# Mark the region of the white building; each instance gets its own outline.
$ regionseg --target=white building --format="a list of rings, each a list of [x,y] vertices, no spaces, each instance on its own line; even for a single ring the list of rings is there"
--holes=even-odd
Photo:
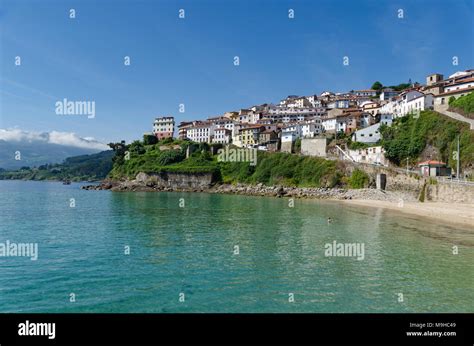
[[[402,114],[405,115],[410,113],[414,113],[418,111],[423,111],[429,109],[433,109],[434,102],[434,98],[433,94],[422,94],[418,96],[409,100],[410,101],[404,102],[402,103],[401,108]]]
[[[453,83],[445,86],[444,91],[446,93],[458,90],[460,90],[474,87],[474,76],[473,78],[469,78],[458,82],[457,83]]]
[[[174,117],[168,116],[164,116],[166,117],[158,117],[154,120],[153,127],[153,134],[160,140],[166,138],[173,138],[175,121],[174,122]]]
[[[379,130],[381,123],[378,123],[365,128],[355,131],[352,135],[352,141],[356,142],[367,143],[375,143],[379,141],[381,137],[380,134]]]
[[[360,163],[373,164],[379,165],[388,166],[388,161],[385,157],[385,152],[382,146],[376,146],[374,147],[370,147],[365,149],[349,150],[348,153],[351,158],[356,162]]]
[[[380,123],[383,124],[388,125],[386,126],[391,126],[393,121],[393,114],[381,114],[380,117]]]
[[[277,107],[273,106],[268,108],[267,114],[264,114],[264,117],[270,119],[275,122],[280,122],[287,123],[292,122],[303,121],[315,117],[319,117],[325,114],[326,112],[325,108],[313,108],[309,107],[307,108],[285,107]]]
[[[362,96],[375,97],[377,95],[377,91],[372,89],[369,89],[365,90],[355,90],[351,93],[357,96]]]
[[[390,88],[384,88],[381,93],[380,95],[380,99],[381,101],[385,100],[389,100],[398,95],[398,92]]]
[[[322,119],[322,125],[325,131],[328,132],[336,132],[337,124],[337,117],[335,116],[333,117],[331,117]]]
[[[186,134],[187,138],[191,140],[192,141],[201,143],[202,142],[210,143],[212,142],[212,138],[214,134],[214,126],[208,123],[201,123],[203,124],[196,125],[188,128]]]
[[[416,103],[421,102],[425,108],[425,104],[424,100],[419,100],[412,102],[414,100],[426,95],[416,90],[410,90],[405,92],[404,92],[394,100],[393,105],[393,111],[396,117],[401,117],[406,115],[412,111]]]
[[[212,139],[212,143],[229,144],[231,140],[232,132],[231,130],[224,128],[218,128],[214,129],[214,135]]]
[[[396,101],[389,101],[381,106],[380,111],[381,114],[393,114],[395,113]]]
[[[300,124],[301,130],[301,136],[304,138],[311,138],[322,133],[323,129],[321,119],[317,118]]]
[[[299,124],[292,124],[282,128],[282,134],[281,141],[284,142],[292,142],[296,140],[297,138],[301,138],[302,132],[301,125]]]
[[[288,107],[293,108],[302,108],[311,107],[311,103],[304,97],[301,97],[293,99],[285,105]]]
[[[338,100],[335,100],[327,104],[327,108],[331,109],[336,108],[340,109],[341,108],[349,108],[350,106],[350,101],[347,99],[342,99]]]
[[[307,96],[306,98],[310,104],[312,108],[321,108],[323,105],[321,100],[318,100],[318,99],[317,95],[309,95],[311,96]]]
[[[215,128],[224,128],[233,131],[235,123],[233,120],[227,117],[225,117],[221,116],[221,117],[208,118],[207,121],[213,125],[214,125]]]

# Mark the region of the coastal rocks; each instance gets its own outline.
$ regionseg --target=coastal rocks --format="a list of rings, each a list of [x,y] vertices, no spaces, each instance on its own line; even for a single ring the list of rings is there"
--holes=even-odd
[[[358,199],[379,200],[397,202],[401,199],[405,201],[415,201],[416,199],[413,194],[402,192],[386,192],[374,189],[364,189],[350,190],[339,188],[304,188],[260,185],[247,185],[237,184],[233,185],[227,184],[222,184],[211,189],[207,192],[222,194],[235,194],[259,196],[265,196],[295,198],[308,198],[346,200]]]
[[[111,181],[105,181],[99,185],[94,185],[84,186],[81,188],[88,190],[101,190],[124,191],[193,191],[200,192],[207,190],[213,186],[215,178],[212,173],[195,173],[191,174],[185,173],[175,173],[165,172],[148,174],[140,171],[133,180]]]
[[[214,184],[212,173],[183,174],[185,173],[157,173],[149,174],[141,172],[132,180],[115,181],[111,180],[107,180],[98,185],[83,186],[82,188],[88,190],[136,191],[140,191],[145,192],[150,191],[172,191],[195,192],[204,192],[222,194],[234,194],[254,196],[264,196],[294,198],[309,198],[339,200],[376,200],[396,202],[402,200],[407,202],[416,200],[416,194],[408,191],[383,191],[369,188],[365,189],[351,189],[318,187],[298,187],[268,186],[261,183],[255,185],[243,184]]]

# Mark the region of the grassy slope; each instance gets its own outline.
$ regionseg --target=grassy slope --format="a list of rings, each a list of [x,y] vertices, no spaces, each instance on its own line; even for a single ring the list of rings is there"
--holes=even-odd
[[[450,109],[463,115],[470,118],[474,118],[474,91],[469,94],[464,96],[462,96],[456,99],[449,103]]]
[[[386,152],[386,156],[393,162],[397,164],[403,164],[408,156],[412,162],[418,161],[423,151],[427,145],[431,145],[437,149],[440,156],[431,158],[446,162],[452,167],[456,167],[456,162],[453,158],[453,153],[456,149],[457,143],[457,137],[460,133],[460,152],[461,166],[466,167],[474,164],[474,131],[470,131],[468,124],[454,120],[433,111],[423,111],[418,119],[415,118],[411,115],[397,119],[391,127],[385,127],[381,130],[382,134],[382,144]]]

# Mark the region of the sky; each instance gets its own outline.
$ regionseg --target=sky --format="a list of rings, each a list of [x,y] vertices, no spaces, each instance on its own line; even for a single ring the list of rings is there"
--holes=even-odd
[[[380,81],[385,85],[399,84],[409,80],[423,82],[428,74],[441,73],[446,76],[457,71],[474,68],[473,0],[407,0],[312,1],[284,0],[179,0],[101,0],[1,0],[0,8],[0,129],[19,132],[61,132],[105,143],[113,141],[138,139],[151,130],[153,119],[158,116],[174,116],[177,123],[184,120],[203,119],[258,104],[276,102],[289,95],[312,95],[327,90],[338,92],[370,88],[374,81]],[[56,114],[56,102],[64,100],[95,102],[95,117]],[[179,19],[179,9],[184,9],[185,19]],[[124,56],[130,56],[130,66],[124,64]],[[239,56],[239,66],[234,65],[234,56]],[[75,18],[70,18],[70,9],[75,9]],[[349,58],[349,65],[343,65],[344,56]],[[289,9],[294,10],[294,18],[289,18]],[[19,55],[22,65],[14,64]],[[179,111],[180,104],[184,104],[184,113]],[[457,57],[458,65],[453,65],[453,57]]]

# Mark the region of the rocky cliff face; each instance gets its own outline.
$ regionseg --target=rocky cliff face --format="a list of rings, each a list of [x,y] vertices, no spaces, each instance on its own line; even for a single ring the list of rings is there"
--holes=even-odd
[[[133,180],[113,181],[106,180],[99,185],[85,187],[85,189],[91,189],[119,191],[197,191],[206,190],[210,188],[215,184],[216,180],[212,173],[172,173],[166,172],[149,174],[141,172]]]

